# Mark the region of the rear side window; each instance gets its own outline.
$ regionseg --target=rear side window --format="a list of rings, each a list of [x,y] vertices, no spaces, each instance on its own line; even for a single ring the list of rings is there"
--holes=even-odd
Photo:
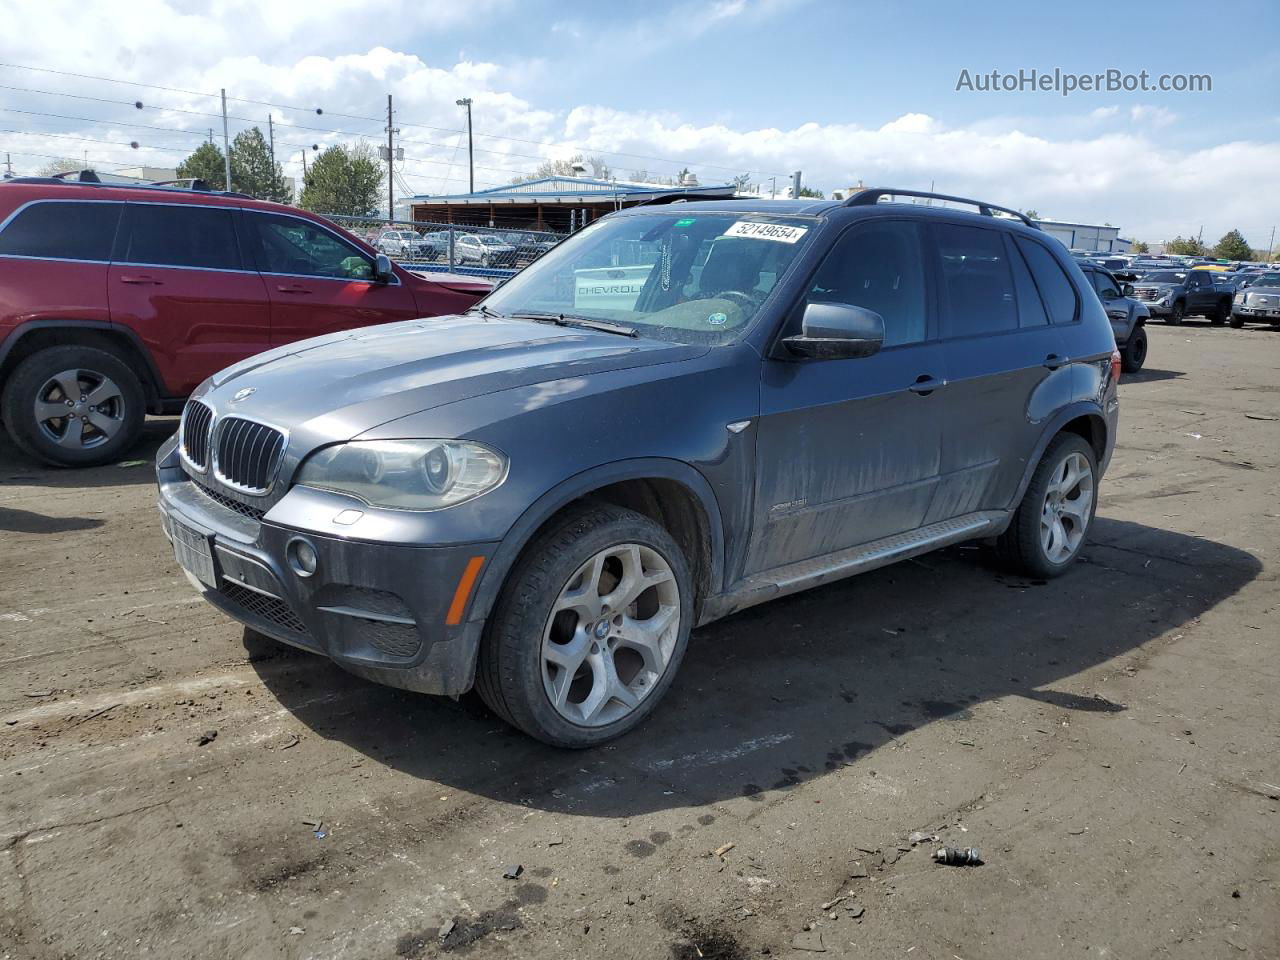
[[[109,261],[122,206],[118,203],[61,202],[37,202],[20,211],[0,234],[0,255],[91,261]]]
[[[126,262],[148,265],[218,269],[243,269],[230,210],[204,206],[131,204],[128,242],[122,259]]]
[[[1070,323],[1075,320],[1078,304],[1078,298],[1074,286],[1056,258],[1043,245],[1019,236],[1014,239],[1018,248],[1023,253],[1053,323]]]
[[[884,319],[886,346],[923,342],[926,335],[925,289],[920,235],[917,224],[903,221],[884,221],[855,227],[839,239],[814,276],[805,302],[833,302],[850,304],[874,311]]]
[[[1005,235],[1006,249],[1014,280],[1017,297],[1020,327],[1034,327],[1047,325],[1049,321],[1045,308],[1025,260],[1014,244],[1012,237]]]
[[[1001,232],[978,227],[940,223],[934,228],[940,255],[942,285],[946,303],[943,322],[943,337],[960,337],[1016,329],[1019,323],[1011,271]]]

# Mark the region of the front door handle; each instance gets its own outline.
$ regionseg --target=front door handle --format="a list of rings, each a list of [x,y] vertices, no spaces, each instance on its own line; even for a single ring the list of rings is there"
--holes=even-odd
[[[945,385],[945,381],[934,378],[932,375],[922,374],[916,380],[908,389],[915,394],[922,396],[927,396],[937,389]]]
[[[304,286],[295,284],[279,284],[276,288],[278,292],[289,294],[309,294],[313,291]]]
[[[119,279],[123,283],[134,285],[160,285],[162,282],[148,275],[121,275]]]
[[[1064,366],[1070,362],[1068,358],[1055,354],[1049,354],[1043,362],[1043,366],[1050,370],[1056,370]]]

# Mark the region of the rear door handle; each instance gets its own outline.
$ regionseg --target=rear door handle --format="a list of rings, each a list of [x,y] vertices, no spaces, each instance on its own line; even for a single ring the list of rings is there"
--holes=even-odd
[[[945,385],[945,381],[937,379],[930,375],[925,374],[918,377],[914,383],[907,388],[916,395],[927,396],[935,390]]]
[[[149,276],[143,275],[123,275],[119,278],[122,283],[137,285],[160,285],[161,281]]]
[[[278,292],[289,294],[309,294],[313,291],[303,285],[291,284],[287,285],[283,284],[279,284],[276,288]]]
[[[1056,370],[1064,366],[1070,362],[1068,358],[1055,354],[1049,354],[1043,362],[1043,366],[1050,370]]]

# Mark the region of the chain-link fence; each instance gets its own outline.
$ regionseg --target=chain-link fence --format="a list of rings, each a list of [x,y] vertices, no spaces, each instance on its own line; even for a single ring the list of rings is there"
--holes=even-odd
[[[465,225],[329,215],[323,216],[371,244],[374,248],[410,269],[500,278],[510,276],[543,255],[566,235],[523,229],[494,228]]]

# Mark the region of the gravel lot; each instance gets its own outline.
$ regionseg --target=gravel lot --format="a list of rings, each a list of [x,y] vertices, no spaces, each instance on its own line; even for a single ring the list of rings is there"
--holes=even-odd
[[[73,472],[39,469],[0,446],[0,957],[496,957],[725,958],[781,956],[956,958],[1118,957],[1280,958],[1280,715],[1276,578],[1280,541],[1280,329],[1225,330],[1195,321],[1179,329],[1152,325],[1149,369],[1122,384],[1122,433],[1085,563],[1048,585],[1001,575],[964,546],[760,607],[697,632],[673,692],[651,723],[608,748],[586,753],[553,752],[506,728],[469,697],[457,703],[385,689],[353,678],[323,661],[252,636],[193,597],[159,530],[150,465]],[[982,850],[983,867],[933,865],[930,843],[910,844],[912,830]],[[175,421],[155,420],[134,457],[148,459]]]

